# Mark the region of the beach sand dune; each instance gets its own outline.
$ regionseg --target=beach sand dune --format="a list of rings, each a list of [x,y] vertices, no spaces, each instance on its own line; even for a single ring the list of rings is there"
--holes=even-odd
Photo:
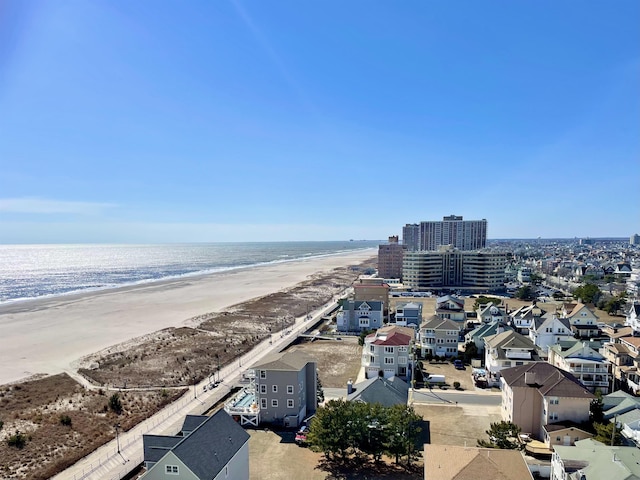
[[[375,249],[360,251],[237,270],[226,272],[89,293],[13,303],[0,306],[0,385],[38,374],[53,374],[72,369],[72,365],[80,358],[111,346],[164,328],[186,325],[190,318],[212,312],[220,311],[233,305],[296,285],[315,273],[328,271],[338,267],[359,263],[375,256]]]

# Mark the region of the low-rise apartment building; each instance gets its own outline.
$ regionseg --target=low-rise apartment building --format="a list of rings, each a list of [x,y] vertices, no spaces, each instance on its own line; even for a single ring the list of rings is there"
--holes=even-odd
[[[596,397],[590,392],[571,374],[545,362],[534,362],[529,364],[505,369],[501,371],[502,397],[502,418],[519,426],[522,432],[530,433],[538,440],[549,443],[549,432],[545,429],[547,425],[570,421],[577,424],[589,421],[590,401]]]

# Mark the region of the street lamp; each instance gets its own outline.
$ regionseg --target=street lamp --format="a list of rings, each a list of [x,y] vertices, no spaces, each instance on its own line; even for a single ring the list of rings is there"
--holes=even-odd
[[[120,423],[116,423],[115,425],[116,433],[117,451],[118,454],[120,454],[119,434],[120,424]]]
[[[241,361],[242,360],[241,355],[241,350],[239,347],[237,350],[238,354],[239,366],[240,367],[242,366]]]
[[[194,386],[194,399],[197,399],[197,378],[194,374],[193,378]]]

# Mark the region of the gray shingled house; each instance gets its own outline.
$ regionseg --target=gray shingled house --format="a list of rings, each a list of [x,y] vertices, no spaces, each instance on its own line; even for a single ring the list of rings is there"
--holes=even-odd
[[[260,421],[291,427],[296,427],[307,417],[315,412],[317,408],[317,384],[316,361],[310,356],[298,351],[270,354],[252,367],[255,371],[256,393],[260,409]]]
[[[164,479],[181,480],[208,480],[229,479],[240,480],[249,479],[249,434],[233,420],[223,409],[212,416],[188,415],[185,420],[179,436],[143,435],[144,461],[147,471],[141,478],[148,480]]]

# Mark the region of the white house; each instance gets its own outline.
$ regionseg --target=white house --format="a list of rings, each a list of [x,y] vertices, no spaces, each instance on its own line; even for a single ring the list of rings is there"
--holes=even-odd
[[[596,349],[598,346],[589,342],[576,341],[575,339],[570,341],[561,341],[560,343],[550,346],[548,362],[553,365],[573,375],[588,389],[592,392],[598,389],[605,394],[609,392],[611,379],[609,362]]]
[[[564,318],[557,318],[553,313],[549,313],[541,317],[536,317],[529,330],[529,338],[539,347],[546,352],[550,346],[555,344],[563,340],[573,339],[573,333],[568,319]]]
[[[494,335],[485,338],[485,367],[490,373],[495,375],[505,368],[524,365],[533,362],[541,360],[538,347],[527,337],[510,330]]]
[[[415,335],[414,329],[409,327],[386,326],[365,337],[361,362],[364,369],[366,378],[371,378],[382,374],[386,378],[397,376],[405,380],[409,380],[411,375],[411,350]]]

